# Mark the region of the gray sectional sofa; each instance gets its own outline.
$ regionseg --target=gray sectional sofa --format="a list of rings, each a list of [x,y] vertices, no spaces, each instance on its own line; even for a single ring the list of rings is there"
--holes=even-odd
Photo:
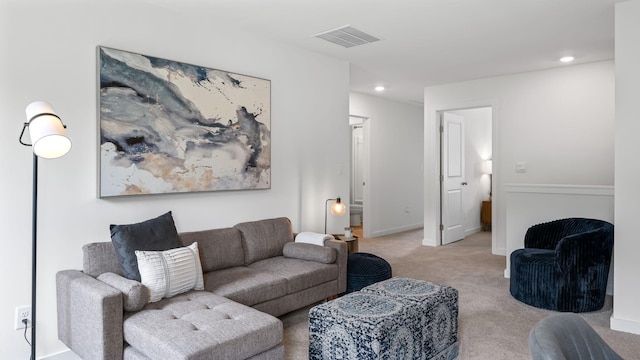
[[[90,243],[83,247],[84,258],[83,270],[63,270],[56,275],[59,339],[82,359],[284,359],[284,350],[282,346],[282,323],[275,317],[323,300],[346,290],[347,245],[342,241],[328,240],[321,246],[295,242],[290,221],[285,217],[238,224],[233,227],[178,234],[182,246],[197,242],[204,281],[204,290],[192,290],[154,302],[149,303],[149,292],[141,282],[124,278],[112,242]]]

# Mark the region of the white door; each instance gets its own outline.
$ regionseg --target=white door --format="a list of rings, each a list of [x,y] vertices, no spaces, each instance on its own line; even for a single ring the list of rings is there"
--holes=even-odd
[[[464,171],[465,167],[464,150],[464,117],[446,112],[441,114],[441,181],[441,198],[442,244],[444,245],[464,238],[464,234],[463,189],[466,184]]]
[[[364,200],[364,145],[364,133],[362,125],[357,125],[352,127],[352,200],[352,204],[363,204]]]

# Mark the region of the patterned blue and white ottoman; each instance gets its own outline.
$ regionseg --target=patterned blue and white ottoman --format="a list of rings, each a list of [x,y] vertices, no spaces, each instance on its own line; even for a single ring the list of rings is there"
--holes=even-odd
[[[392,298],[401,302],[415,313],[416,317],[420,318],[420,326],[417,330],[421,337],[423,359],[452,359],[457,357],[458,353],[458,291],[451,287],[439,285],[419,280],[397,277],[363,288],[362,292],[375,294]]]
[[[455,289],[418,280],[402,278],[393,278],[366,287],[359,292],[354,292],[329,302],[313,307],[309,314],[310,321],[309,330],[310,338],[309,359],[429,359],[446,360],[455,359],[458,354],[458,293]]]

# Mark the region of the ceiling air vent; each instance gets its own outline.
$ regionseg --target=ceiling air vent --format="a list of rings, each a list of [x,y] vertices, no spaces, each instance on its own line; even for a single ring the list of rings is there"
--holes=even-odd
[[[342,27],[317,34],[313,36],[347,48],[362,45],[381,40],[377,38],[353,27],[347,25]]]

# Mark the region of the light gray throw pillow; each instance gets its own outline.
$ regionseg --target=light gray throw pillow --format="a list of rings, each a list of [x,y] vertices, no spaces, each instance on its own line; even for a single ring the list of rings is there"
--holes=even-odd
[[[123,305],[125,311],[140,311],[149,301],[149,291],[146,286],[137,281],[128,279],[113,273],[107,272],[98,276],[97,279],[122,292],[123,296]]]
[[[335,249],[328,247],[305,243],[288,242],[284,246],[283,251],[283,255],[288,258],[292,258],[317,262],[327,264],[334,263],[336,259],[336,253]]]

